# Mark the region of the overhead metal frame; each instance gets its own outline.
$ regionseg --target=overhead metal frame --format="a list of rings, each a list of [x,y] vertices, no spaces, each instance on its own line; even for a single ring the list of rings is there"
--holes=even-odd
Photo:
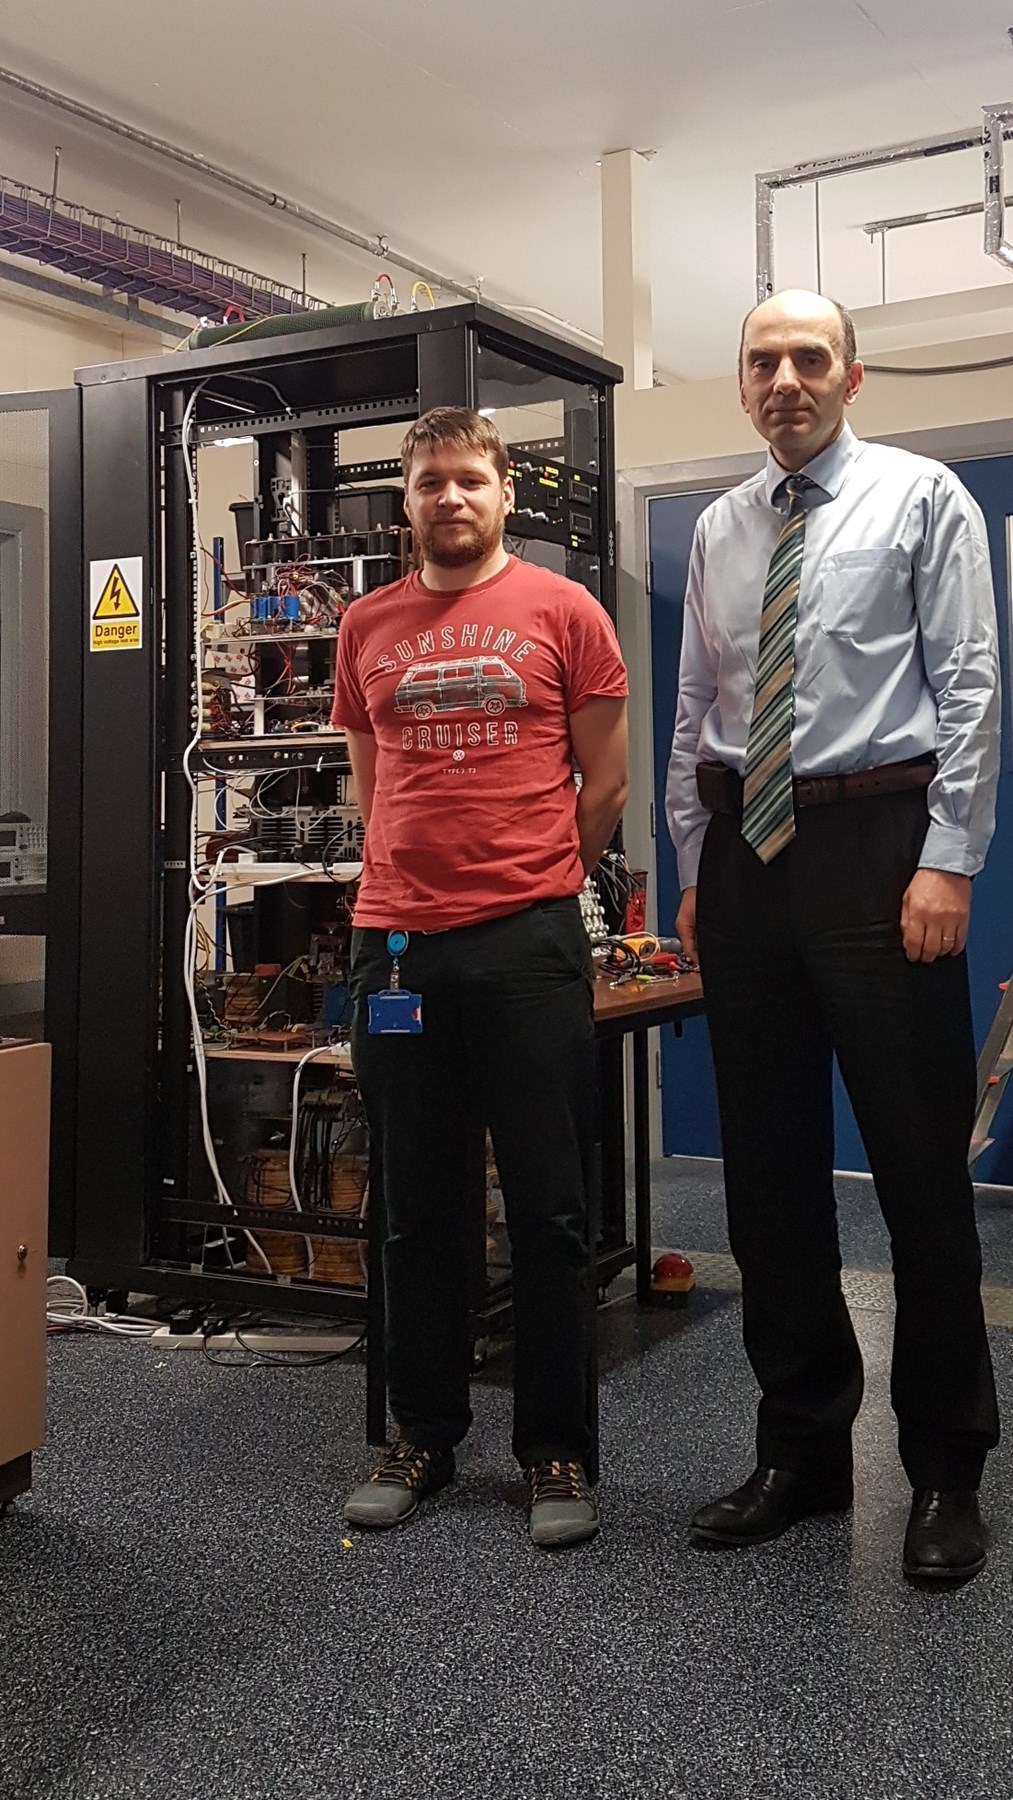
[[[880,148],[804,162],[776,171],[757,174],[755,181],[756,249],[757,259],[756,282],[757,303],[761,303],[775,292],[773,234],[775,193],[780,189],[806,185],[817,185],[824,179],[982,148],[985,155],[985,252],[1008,267],[1013,267],[1013,248],[1004,240],[1003,147],[1005,139],[1013,135],[1013,103],[983,109],[983,126]]]
[[[984,208],[986,253],[1008,270],[1013,269],[1013,246],[1005,236],[1005,217],[1004,146],[1006,138],[1013,134],[1013,102],[984,108],[984,139],[985,189]]]

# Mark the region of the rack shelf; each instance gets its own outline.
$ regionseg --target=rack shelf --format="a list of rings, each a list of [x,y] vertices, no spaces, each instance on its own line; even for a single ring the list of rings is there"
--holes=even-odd
[[[322,629],[309,628],[299,631],[278,632],[268,631],[257,633],[231,634],[217,638],[202,638],[203,646],[208,649],[226,649],[234,645],[248,646],[288,642],[304,643],[336,640],[339,634],[337,629]]]
[[[362,862],[332,862],[325,871],[321,863],[277,862],[224,862],[217,867],[219,876],[243,886],[267,883],[281,885],[287,882],[332,882],[340,884],[350,883],[359,879],[363,870]]]
[[[312,1046],[304,1046],[298,1049],[240,1048],[210,1044],[206,1044],[204,1048],[205,1058],[219,1061],[297,1064]],[[352,1076],[351,1053],[343,1047],[341,1054],[332,1057],[332,1065],[341,1075]],[[317,1067],[326,1067],[325,1060],[322,1056],[317,1060]],[[319,1045],[322,1051],[327,1045]]]

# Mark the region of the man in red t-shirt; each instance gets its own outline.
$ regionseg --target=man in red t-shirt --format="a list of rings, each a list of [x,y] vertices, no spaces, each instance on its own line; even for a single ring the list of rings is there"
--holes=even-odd
[[[484,1127],[491,1132],[511,1242],[515,1344],[514,1450],[528,1477],[531,1538],[547,1548],[591,1537],[599,1521],[584,1467],[589,1448],[586,1389],[589,1261],[588,1194],[593,1135],[594,1070],[591,957],[577,897],[617,824],[627,791],[626,672],[611,623],[600,605],[582,586],[507,554],[502,532],[514,499],[506,447],[492,423],[466,408],[436,408],[412,425],[402,447],[406,505],[422,570],[353,604],[341,624],[333,723],[345,729],[367,838],[353,937],[354,1063],[370,1129],[381,1156],[386,1212],[387,1368],[398,1441],[346,1504],[344,1518],[359,1526],[395,1526],[454,1477],[454,1450],[470,1425],[469,1269],[476,1228],[468,1204]]]

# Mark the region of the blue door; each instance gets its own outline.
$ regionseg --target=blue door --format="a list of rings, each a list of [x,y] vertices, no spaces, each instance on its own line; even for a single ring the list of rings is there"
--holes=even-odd
[[[983,509],[988,529],[997,604],[1003,691],[1003,748],[996,832],[983,873],[975,880],[969,958],[976,1037],[980,1048],[999,999],[999,984],[1013,973],[1013,672],[1010,623],[1011,599],[1008,533],[1013,509],[1013,456],[956,463],[953,468]],[[694,529],[699,515],[715,497],[713,492],[653,498],[649,505],[649,542],[653,573],[651,603],[659,929],[669,929],[678,907],[675,859],[664,821],[664,788],[674,717],[685,583]],[[720,1143],[705,1020],[686,1025],[684,1041],[675,1050],[670,1029],[662,1034],[663,1147],[665,1154],[720,1156]],[[1008,1097],[994,1125],[995,1145],[975,1166],[978,1180],[1013,1184],[1013,1098]],[[847,1097],[836,1077],[836,1167],[866,1172],[867,1160]]]

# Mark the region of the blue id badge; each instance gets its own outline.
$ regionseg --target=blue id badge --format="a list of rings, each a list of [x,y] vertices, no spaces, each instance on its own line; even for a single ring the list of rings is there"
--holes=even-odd
[[[422,1033],[421,995],[399,988],[368,995],[368,1031],[369,1035],[408,1034],[416,1035]]]
[[[390,985],[388,989],[368,996],[368,1034],[373,1035],[417,1035],[422,1033],[421,995],[401,988],[399,959],[408,947],[408,934],[402,930],[393,930],[388,933],[387,948],[392,958]]]

